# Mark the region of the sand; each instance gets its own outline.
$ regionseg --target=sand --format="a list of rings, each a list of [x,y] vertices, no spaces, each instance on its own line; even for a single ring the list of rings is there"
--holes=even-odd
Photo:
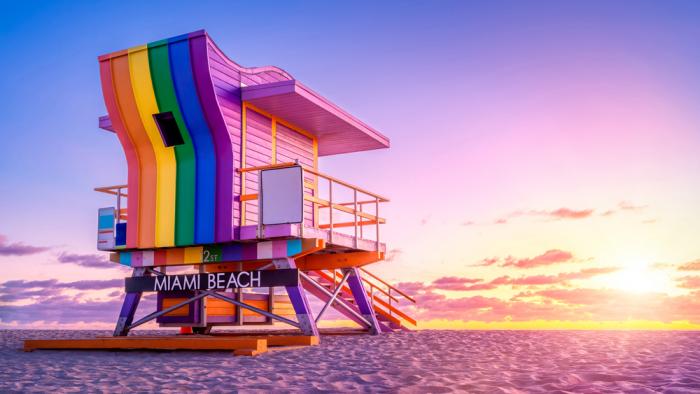
[[[624,332],[426,331],[388,334],[380,336],[323,336],[320,346],[270,352],[256,357],[232,357],[229,352],[58,351],[39,350],[31,353],[21,352],[21,339],[80,337],[109,334],[105,331],[0,331],[0,392],[103,392],[175,392],[286,391],[325,392],[350,391],[373,392],[509,392],[657,392],[700,392],[700,332]],[[139,333],[153,335],[152,330]]]

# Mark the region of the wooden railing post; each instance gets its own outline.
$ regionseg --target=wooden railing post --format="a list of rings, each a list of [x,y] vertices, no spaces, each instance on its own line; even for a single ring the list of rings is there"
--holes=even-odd
[[[333,244],[333,209],[334,211],[333,202],[333,181],[329,179],[329,225],[330,223],[329,230],[329,243]]]
[[[376,251],[379,251],[380,247],[380,232],[379,227],[380,229],[379,216],[379,198],[375,196],[375,217],[377,218],[376,223]]]
[[[358,229],[358,224],[357,217],[358,219],[357,211],[358,207],[357,206],[357,190],[353,189],[353,204],[354,226],[354,248],[357,249]]]
[[[116,219],[116,223],[119,224],[120,223],[121,215],[121,188],[120,186],[117,190],[117,195],[116,212],[117,216]]]
[[[364,226],[360,226],[360,238],[361,238],[365,237],[363,236],[363,232]],[[360,213],[363,213],[363,208],[364,204],[360,204]]]
[[[388,296],[389,312],[390,318],[392,315],[392,309],[391,305],[392,303],[391,290],[392,290],[390,286],[388,289],[389,298]]]

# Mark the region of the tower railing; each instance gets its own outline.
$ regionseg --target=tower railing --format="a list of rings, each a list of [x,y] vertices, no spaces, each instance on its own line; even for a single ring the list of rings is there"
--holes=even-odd
[[[127,200],[128,194],[127,195],[128,185],[123,184],[121,185],[106,186],[94,188],[94,192],[95,191],[116,196],[116,203],[115,218],[117,223],[127,220],[127,210],[124,206],[124,204]]]
[[[325,182],[327,186],[326,193],[327,197],[323,198],[319,195],[304,193],[303,199],[313,204],[314,215],[313,220],[314,227],[329,230],[329,242],[332,243],[334,230],[352,227],[355,245],[357,248],[357,239],[364,239],[365,233],[364,226],[374,226],[374,238],[377,250],[379,250],[380,238],[380,225],[386,223],[386,219],[379,216],[380,204],[390,202],[387,198],[339,179],[310,167],[291,162],[287,162],[262,166],[241,168],[235,170],[242,174],[272,169],[277,169],[298,166],[302,168],[303,174],[303,179],[312,178],[313,184],[304,181],[304,186],[315,191],[319,190],[317,186],[319,181]],[[240,195],[241,211],[245,210],[245,202],[258,199],[259,193],[249,193]],[[327,221],[321,222],[320,215],[315,214],[323,209],[327,209]],[[350,201],[344,201],[337,196],[348,193],[352,196]],[[352,220],[339,221],[339,215],[350,215]],[[247,225],[247,219],[243,219],[241,225]],[[304,221],[308,219],[305,212]]]

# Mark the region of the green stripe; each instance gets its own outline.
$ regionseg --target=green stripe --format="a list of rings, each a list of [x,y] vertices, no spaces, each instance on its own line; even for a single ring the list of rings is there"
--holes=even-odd
[[[187,128],[181,114],[173,84],[170,68],[167,41],[158,41],[148,44],[150,70],[156,98],[160,112],[172,112],[180,129],[185,144],[174,146],[177,165],[175,236],[175,245],[190,245],[194,243],[195,195],[196,188],[195,179],[195,157],[193,145]]]

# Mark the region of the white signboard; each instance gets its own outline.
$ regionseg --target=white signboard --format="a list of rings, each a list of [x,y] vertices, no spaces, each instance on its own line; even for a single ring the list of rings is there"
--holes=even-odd
[[[294,223],[301,223],[303,220],[303,175],[301,166],[294,166],[279,169],[261,170],[261,181],[259,197],[263,225]]]

